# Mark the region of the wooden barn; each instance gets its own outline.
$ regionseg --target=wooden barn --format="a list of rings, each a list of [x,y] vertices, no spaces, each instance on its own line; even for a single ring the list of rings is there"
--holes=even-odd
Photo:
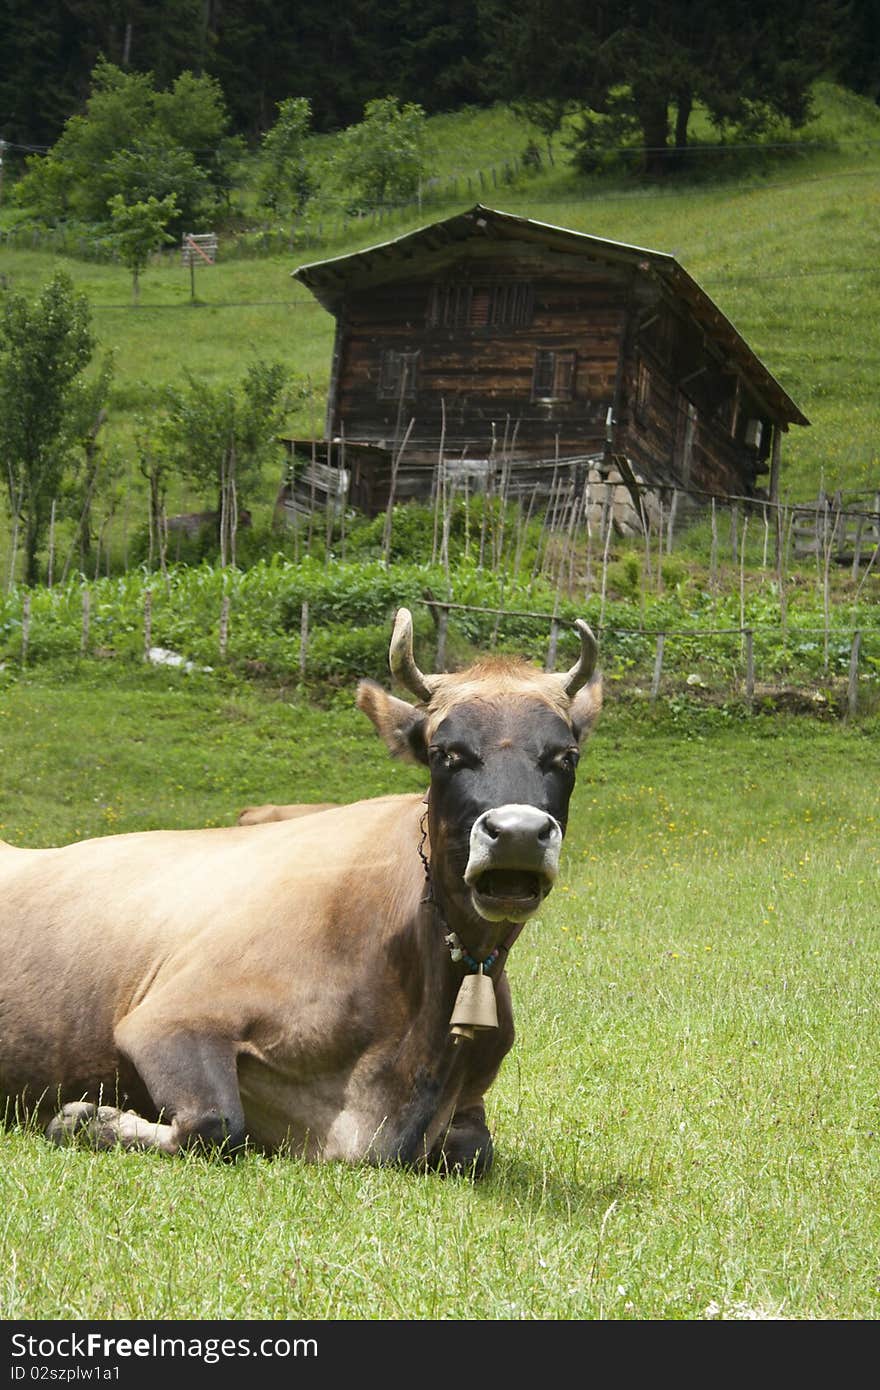
[[[360,252],[302,266],[293,273],[337,320],[324,438],[288,440],[292,455],[302,461],[299,486],[322,500],[342,497],[371,514],[386,507],[393,476],[395,498],[429,495],[441,454],[446,472],[475,488],[488,488],[503,469],[512,492],[546,491],[561,467],[584,479],[606,477],[612,465],[636,496],[646,485],[666,493],[672,488],[721,497],[776,495],[781,433],[808,420],[712,300],[670,254],[600,238],[480,206]]]

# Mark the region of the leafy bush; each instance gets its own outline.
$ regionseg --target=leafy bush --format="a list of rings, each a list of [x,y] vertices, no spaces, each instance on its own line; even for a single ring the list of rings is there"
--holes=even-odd
[[[47,155],[29,160],[28,171],[15,190],[18,202],[52,224],[72,216],[94,225],[106,222],[108,199],[119,193],[128,204],[176,193],[177,206],[173,221],[175,234],[193,229],[212,215],[230,175],[230,163],[241,153],[242,143],[224,134],[229,122],[220,86],[212,77],[182,72],[167,91],[156,91],[151,74],[128,72],[100,57],[93,70],[91,91],[84,114],[70,117],[60,137]]]
[[[302,604],[308,604],[305,685],[323,698],[365,676],[388,682],[388,642],[394,611],[403,604],[414,612],[416,660],[424,670],[435,669],[438,631],[426,598],[450,603],[445,662],[452,670],[489,651],[518,653],[542,666],[547,658],[551,614],[557,618],[557,669],[574,662],[580,645],[573,620],[585,617],[600,637],[602,670],[620,698],[644,699],[651,679],[658,631],[667,633],[662,686],[683,721],[704,707],[739,706],[745,673],[745,645],[739,629],[739,595],[713,595],[711,609],[682,588],[630,598],[560,597],[545,581],[511,576],[462,560],[446,571],[438,565],[403,563],[386,566],[377,560],[326,563],[313,557],[296,563],[276,553],[245,568],[219,568],[210,563],[170,565],[166,579],[142,570],[84,585],[81,575],[56,588],[30,590],[29,662],[81,655],[84,588],[88,589],[90,620],[86,652],[129,661],[143,660],[145,597],[151,593],[151,643],[174,650],[199,667],[293,684],[300,682]],[[768,587],[747,596],[745,618],[753,628],[756,679],[818,692],[817,711],[844,712],[854,614],[847,612],[844,625],[828,630],[827,652],[821,610],[790,607],[786,631],[781,628],[777,595]],[[861,708],[880,702],[880,632],[868,612],[862,613]],[[24,589],[0,596],[0,661],[22,659]],[[221,653],[220,625],[224,599],[228,600],[225,645]]]

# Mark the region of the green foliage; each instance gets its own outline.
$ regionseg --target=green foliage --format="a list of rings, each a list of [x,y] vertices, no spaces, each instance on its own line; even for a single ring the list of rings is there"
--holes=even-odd
[[[260,470],[268,452],[276,446],[276,437],[287,408],[288,372],[281,362],[253,361],[237,386],[213,386],[187,372],[185,388],[169,388],[166,393],[167,415],[160,429],[171,459],[203,489],[213,489],[221,526],[221,554],[235,562],[235,512],[247,502],[249,491],[260,478]]]
[[[191,153],[160,135],[137,139],[132,145],[115,153],[106,165],[106,185],[119,190],[108,199],[108,206],[112,206],[115,197],[127,204],[158,203],[169,208],[166,223],[173,225],[177,233],[193,229],[193,223],[210,214],[213,204],[208,173],[200,167]]]
[[[810,113],[810,84],[827,69],[837,8],[831,1],[817,5],[805,0],[777,0],[733,6],[718,0],[695,9],[689,0],[658,6],[651,0],[640,0],[624,11],[597,9],[586,16],[577,0],[537,0],[511,9],[492,0],[483,0],[484,21],[497,25],[497,47],[494,60],[502,92],[538,117],[558,119],[564,106],[585,113],[572,138],[580,167],[592,170],[626,152],[636,135],[641,165],[650,174],[663,174],[681,164],[694,104],[701,101],[715,129],[749,139],[780,118],[802,127]]]
[[[614,591],[622,597],[634,600],[638,597],[642,583],[642,566],[639,555],[629,554],[620,561],[609,566],[608,573],[608,582]]]
[[[547,656],[551,614],[558,618],[557,666],[571,665],[579,648],[573,620],[583,616],[600,635],[602,670],[616,701],[647,702],[658,632],[666,633],[662,699],[675,712],[680,726],[740,716],[746,670],[738,595],[704,594],[694,581],[656,592],[559,597],[548,583],[460,561],[449,569],[411,561],[385,566],[378,560],[327,561],[312,557],[296,563],[276,552],[264,559],[268,535],[251,538],[245,530],[237,559],[250,543],[256,556],[248,569],[195,562],[199,553],[216,555],[216,537],[191,543],[192,564],[171,563],[162,578],[141,570],[91,584],[91,648],[124,660],[142,657],[144,590],[152,589],[152,640],[202,665],[216,667],[223,598],[229,599],[229,633],[223,668],[288,683],[300,681],[302,606],[307,605],[306,685],[322,695],[366,675],[381,680],[387,671],[387,641],[394,612],[402,604],[414,611],[416,658],[424,669],[433,669],[437,644],[436,622],[426,600],[451,603],[446,660],[455,669],[487,650],[523,655],[541,665]],[[789,605],[786,628],[782,626],[778,595],[768,586],[748,592],[743,618],[753,630],[758,702],[766,696],[826,716],[844,715],[853,626],[862,628],[859,702],[862,715],[880,702],[880,633],[871,601],[836,614],[825,635],[820,599],[806,595]],[[29,664],[81,649],[81,578],[32,594]],[[0,601],[0,658],[18,662],[22,653],[22,592],[14,590]],[[154,527],[154,557],[160,532]]]
[[[268,208],[282,215],[300,214],[314,190],[314,178],[307,164],[306,151],[311,122],[311,106],[307,98],[286,98],[277,104],[277,121],[264,135],[262,143],[262,172],[260,178],[260,192],[263,201]]]
[[[228,120],[219,87],[213,78],[183,73],[168,91],[155,91],[152,74],[126,72],[101,57],[93,70],[91,91],[84,115],[74,115],[66,122],[63,133],[47,155],[29,160],[29,171],[16,188],[17,200],[51,223],[69,217],[96,224],[104,222],[108,203],[115,194],[130,203],[177,196],[174,229],[192,228],[212,213],[218,192],[217,155]]]
[[[49,520],[51,505],[60,489],[75,441],[87,430],[94,400],[82,378],[95,346],[87,297],[76,292],[69,277],[59,270],[32,304],[18,294],[9,294],[3,303],[0,321],[0,449],[5,465],[4,479],[15,530],[23,523],[27,583],[37,582],[37,552]]]
[[[133,297],[136,302],[139,295],[139,275],[147,264],[150,256],[159,246],[172,242],[174,238],[165,230],[176,213],[176,195],[172,193],[160,201],[151,195],[145,202],[126,203],[121,194],[115,194],[109,201],[113,241],[124,264],[131,270],[133,278]]]
[[[103,435],[115,366],[113,354],[106,352],[96,373],[83,382],[77,412],[77,424],[75,446],[71,453],[68,471],[62,480],[57,499],[57,520],[69,518],[76,539],[69,548],[67,565],[73,558],[74,550],[78,551],[80,568],[85,572],[89,566],[92,554],[92,519],[100,497],[106,513],[102,526],[103,533],[124,496],[121,481],[124,462],[119,446],[104,446]],[[58,578],[57,567],[52,578]]]
[[[156,91],[153,97],[152,108],[155,124],[167,137],[170,142],[194,154],[203,154],[216,148],[225,136],[229,122],[224,96],[219,82],[210,75],[195,75],[190,71],[183,71],[174,81],[168,90]]]
[[[371,100],[365,105],[363,121],[341,132],[334,163],[336,178],[351,211],[403,201],[413,198],[427,173],[429,156],[426,119],[424,109],[416,103],[400,103],[395,96]]]

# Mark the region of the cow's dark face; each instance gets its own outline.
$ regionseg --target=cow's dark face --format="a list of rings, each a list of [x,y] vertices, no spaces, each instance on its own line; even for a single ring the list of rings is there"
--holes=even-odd
[[[440,867],[446,892],[462,899],[486,921],[524,921],[535,912],[555,882],[579,753],[577,738],[568,722],[540,700],[516,697],[498,701],[466,702],[455,706],[431,733],[427,753],[431,773],[430,834],[433,861]]]
[[[358,702],[395,754],[422,762],[430,769],[429,828],[431,869],[434,891],[449,919],[469,924],[469,937],[459,936],[487,952],[507,933],[502,923],[522,922],[535,913],[555,882],[582,738],[594,724],[601,707],[601,682],[595,677],[569,695],[566,676],[548,675],[522,663],[500,662],[478,666],[454,675],[422,679],[426,703],[421,708],[396,699],[371,682],[360,682]]]

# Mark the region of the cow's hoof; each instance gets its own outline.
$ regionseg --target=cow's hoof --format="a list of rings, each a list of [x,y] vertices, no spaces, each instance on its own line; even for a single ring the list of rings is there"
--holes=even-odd
[[[112,1148],[118,1140],[118,1127],[119,1109],[107,1106],[98,1106],[89,1102],[73,1102],[63,1106],[59,1114],[54,1117],[46,1129],[46,1137],[57,1146],[68,1146],[75,1143],[81,1143],[96,1149]]]
[[[432,1155],[431,1164],[440,1175],[476,1180],[486,1177],[491,1169],[494,1155],[492,1140],[487,1130],[476,1131],[468,1130],[459,1133],[453,1128],[447,1136],[441,1148]]]
[[[97,1107],[90,1102],[77,1102],[64,1105],[59,1113],[51,1121],[46,1130],[46,1137],[56,1145],[63,1146],[71,1144],[86,1128],[94,1118]]]

